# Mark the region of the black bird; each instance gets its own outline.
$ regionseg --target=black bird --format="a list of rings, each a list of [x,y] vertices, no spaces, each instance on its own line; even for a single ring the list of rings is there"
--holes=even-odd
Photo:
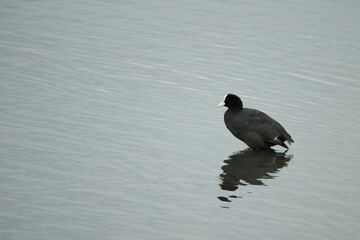
[[[294,142],[290,135],[287,132],[278,122],[270,117],[266,114],[258,110],[246,108],[243,108],[243,104],[240,98],[233,94],[227,94],[222,102],[217,106],[225,106],[229,108],[224,115],[224,121],[226,126],[231,133],[250,147],[254,149],[268,149],[276,144],[288,149],[288,147],[285,143],[286,140],[290,144]]]

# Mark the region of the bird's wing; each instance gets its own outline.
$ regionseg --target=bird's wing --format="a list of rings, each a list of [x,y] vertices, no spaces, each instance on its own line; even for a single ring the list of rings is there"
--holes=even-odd
[[[247,124],[248,128],[249,128],[248,131],[252,131],[256,132],[269,139],[274,139],[283,133],[286,133],[285,129],[275,120],[263,112],[253,109],[243,109],[247,111],[247,118],[243,120],[245,121],[249,121],[247,122],[252,124]]]

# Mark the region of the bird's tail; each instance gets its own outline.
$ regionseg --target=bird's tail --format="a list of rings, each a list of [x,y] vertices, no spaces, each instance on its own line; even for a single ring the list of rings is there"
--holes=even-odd
[[[293,144],[294,142],[294,141],[289,134],[285,134],[285,138],[286,140],[289,144],[290,146],[292,142]]]

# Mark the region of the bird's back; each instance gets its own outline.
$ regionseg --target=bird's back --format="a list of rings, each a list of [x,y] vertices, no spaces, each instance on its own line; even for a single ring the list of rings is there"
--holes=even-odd
[[[254,109],[244,108],[235,112],[232,108],[227,110],[224,115],[224,119],[226,126],[233,135],[239,139],[245,142],[248,146],[256,148],[267,148],[273,145],[270,141],[279,136],[283,141],[287,140],[290,142],[292,142],[291,136],[287,133],[285,129],[275,120],[263,112]]]

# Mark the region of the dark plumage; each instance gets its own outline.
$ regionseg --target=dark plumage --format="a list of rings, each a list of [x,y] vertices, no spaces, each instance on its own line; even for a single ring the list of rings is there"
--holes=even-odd
[[[240,98],[233,94],[227,94],[219,105],[228,107],[228,110],[225,112],[224,117],[225,125],[234,136],[242,141],[251,148],[267,149],[275,145],[279,145],[287,149],[289,148],[285,143],[286,140],[290,145],[293,141],[291,137],[283,127],[276,121],[263,112],[253,109],[243,108],[243,104]]]

